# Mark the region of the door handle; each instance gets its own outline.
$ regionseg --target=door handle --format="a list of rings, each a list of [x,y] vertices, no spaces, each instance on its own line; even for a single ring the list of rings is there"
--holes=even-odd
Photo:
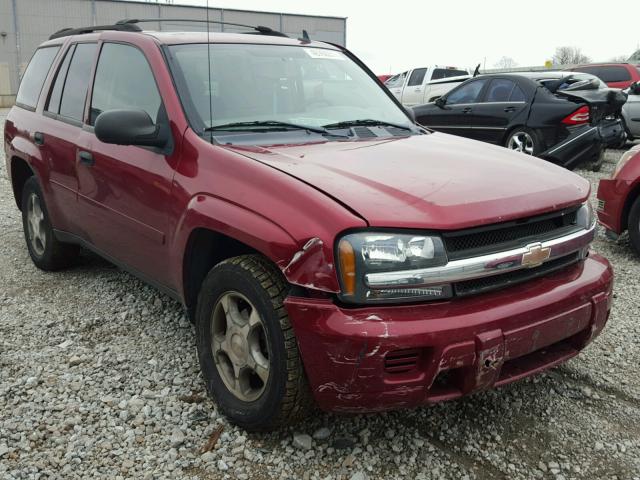
[[[91,153],[86,151],[80,151],[79,154],[80,163],[87,166],[92,166],[96,163]]]
[[[44,143],[44,134],[41,132],[35,132],[33,136],[34,141],[36,145],[43,145]]]
[[[515,111],[515,107],[506,107],[505,109],[504,107],[504,112],[510,113],[508,112],[513,112]]]
[[[416,92],[420,92],[421,90],[421,88],[415,88],[414,91]]]
[[[467,107],[463,109],[462,112],[463,113],[468,114],[466,113],[470,113],[472,112],[472,108],[471,107]]]

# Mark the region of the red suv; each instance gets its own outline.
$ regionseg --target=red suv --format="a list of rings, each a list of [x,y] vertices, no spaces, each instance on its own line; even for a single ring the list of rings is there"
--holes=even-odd
[[[338,46],[284,36],[260,26],[250,34],[141,32],[136,22],[61,32],[40,46],[30,62],[5,126],[4,145],[16,202],[22,212],[27,248],[36,267],[52,271],[70,265],[80,246],[93,250],[183,303],[196,328],[198,356],[206,386],[228,418],[247,429],[273,428],[297,420],[314,400],[322,409],[343,412],[367,412],[429,404],[512,382],[572,358],[601,332],[608,318],[612,296],[612,269],[605,259],[589,251],[596,227],[587,180],[547,162],[504,149],[423,129],[354,55]]]
[[[613,88],[626,89],[634,83],[640,81],[640,65],[624,63],[614,63],[610,64],[604,63],[596,64],[581,65],[568,69],[574,72],[583,72],[591,74],[599,78],[606,83],[608,87]]]
[[[640,145],[637,145],[623,154],[619,161],[613,174],[610,179],[602,179],[599,184],[597,195],[598,199],[598,215],[600,223],[604,226],[608,237],[617,239],[619,235],[628,230],[631,243],[636,252],[640,255]]]

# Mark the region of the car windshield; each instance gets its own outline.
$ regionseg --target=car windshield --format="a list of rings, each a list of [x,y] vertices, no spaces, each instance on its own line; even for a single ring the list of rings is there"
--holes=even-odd
[[[410,127],[412,123],[407,116],[366,72],[342,52],[323,48],[275,45],[239,44],[209,44],[186,44],[170,46],[172,68],[183,104],[192,125],[196,130],[203,131],[212,127],[249,122],[260,123],[264,131],[265,122],[316,127],[336,128],[335,124],[363,119],[380,121]]]

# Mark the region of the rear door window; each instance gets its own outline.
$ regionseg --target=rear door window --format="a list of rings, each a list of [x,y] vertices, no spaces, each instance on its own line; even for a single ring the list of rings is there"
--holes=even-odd
[[[105,43],[102,48],[99,59],[94,82],[91,105],[90,122],[93,126],[98,115],[104,111],[116,109],[137,109],[144,110],[154,122],[158,124],[158,117],[161,113],[160,108],[162,104],[160,95],[151,69],[143,53],[137,48],[130,45],[110,43]]]
[[[490,84],[487,91],[485,98],[485,102],[509,102],[513,90],[516,85],[512,80],[504,79],[493,79]]]
[[[486,79],[477,79],[461,86],[449,94],[446,99],[446,104],[458,104],[477,103],[483,88],[486,83]]]
[[[427,68],[418,68],[420,69],[415,69],[412,73],[409,79],[408,86],[415,86],[422,85],[425,75],[427,71]]]
[[[35,109],[42,89],[48,73],[61,46],[53,46],[51,47],[44,47],[36,50],[24,74],[17,94],[16,101],[18,105],[32,109]]]
[[[82,122],[85,103],[92,68],[97,47],[96,43],[81,43],[76,45],[73,51],[69,50],[63,63],[60,68],[49,100],[48,111],[75,122]]]
[[[67,51],[65,57],[58,70],[53,85],[45,110],[57,114],[59,113],[61,97],[70,62],[75,49],[75,45],[71,45]]]

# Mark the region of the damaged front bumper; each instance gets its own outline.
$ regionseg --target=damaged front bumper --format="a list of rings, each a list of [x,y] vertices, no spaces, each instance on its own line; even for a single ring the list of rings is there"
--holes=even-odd
[[[554,274],[501,291],[452,301],[416,305],[358,308],[343,308],[326,299],[290,297],[285,302],[298,342],[309,381],[317,403],[323,410],[343,412],[368,412],[411,407],[455,398],[477,391],[506,384],[556,365],[574,356],[600,332],[607,321],[611,304],[612,270],[605,258],[593,254],[584,261]]]

